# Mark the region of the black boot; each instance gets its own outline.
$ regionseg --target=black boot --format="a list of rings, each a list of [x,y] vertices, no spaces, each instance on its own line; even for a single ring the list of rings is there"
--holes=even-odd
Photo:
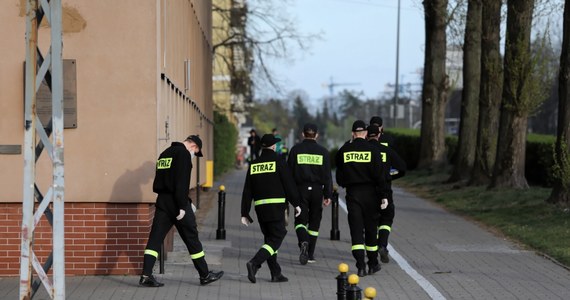
[[[272,276],[271,281],[272,282],[288,282],[288,278],[284,276],[281,274],[280,274],[276,276]]]
[[[256,279],[255,275],[256,275],[258,268],[259,270],[258,266],[253,263],[254,262],[249,261],[246,265],[248,273],[248,278],[252,283],[256,283]]]
[[[217,272],[209,271],[208,275],[205,277],[201,277],[200,280],[200,284],[202,285],[206,285],[210,283],[214,282],[218,280],[223,276],[224,272],[222,271]]]
[[[147,287],[159,287],[164,286],[164,284],[159,282],[155,279],[153,275],[147,275],[149,276],[143,275],[142,274],[139,281],[139,285]]]

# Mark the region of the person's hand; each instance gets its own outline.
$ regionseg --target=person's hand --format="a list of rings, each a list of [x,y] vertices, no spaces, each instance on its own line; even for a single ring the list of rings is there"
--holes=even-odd
[[[241,223],[246,226],[248,226],[250,223],[249,219],[246,217],[241,217]]]
[[[298,206],[296,206],[295,209],[295,217],[298,217],[301,213],[301,208]]]
[[[175,218],[178,220],[181,220],[185,215],[185,210],[180,209],[179,211],[179,215]]]
[[[380,206],[382,210],[386,209],[388,205],[388,200],[385,198],[381,200],[381,204]]]
[[[331,201],[331,200],[330,198],[326,198],[323,200],[323,204],[326,208],[326,206],[330,205]]]

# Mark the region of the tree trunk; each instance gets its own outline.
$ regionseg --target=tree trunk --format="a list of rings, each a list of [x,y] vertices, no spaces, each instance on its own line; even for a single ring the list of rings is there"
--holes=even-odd
[[[508,0],[507,5],[507,24],[504,69],[503,101],[501,107],[501,114],[499,126],[499,135],[496,162],[491,187],[528,188],[528,184],[524,175],[526,135],[529,111],[527,106],[531,102],[530,95],[528,90],[533,71],[530,48],[530,39],[534,0]]]
[[[479,99],[481,70],[481,44],[482,22],[482,5],[481,0],[469,0],[465,32],[463,63],[463,79],[464,85],[462,93],[461,112],[458,146],[456,156],[457,160],[448,182],[455,182],[469,179],[471,174],[474,162],[477,139]]]
[[[439,167],[445,165],[446,161],[445,137],[444,130],[445,110],[449,85],[449,80],[446,74],[445,64],[446,56],[446,40],[447,0],[424,0],[426,40],[426,45],[424,67],[424,80],[422,90],[422,118],[420,152],[420,156],[418,164],[418,168],[424,168]]]
[[[570,146],[570,0],[565,1],[563,29],[563,41],[560,61],[559,84],[559,103],[557,135],[557,139],[555,149],[555,161],[558,171],[552,192],[547,201],[564,207],[570,207],[570,156],[569,152]]]
[[[482,21],[481,51],[481,81],[479,101],[479,115],[475,159],[471,176],[470,184],[479,185],[488,185],[490,182],[495,162],[497,146],[499,117],[499,112],[502,96],[502,84],[503,80],[502,63],[502,58],[500,52],[500,37],[501,11],[502,1],[490,0],[482,0],[482,14],[484,17]]]

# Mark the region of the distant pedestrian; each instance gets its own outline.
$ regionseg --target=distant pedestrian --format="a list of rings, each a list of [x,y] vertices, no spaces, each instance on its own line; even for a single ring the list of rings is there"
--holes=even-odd
[[[282,149],[283,143],[281,135],[279,133],[277,128],[273,128],[272,131],[272,135],[273,133],[274,137],[280,139],[280,141],[276,143],[276,147],[275,151],[278,155],[278,156],[282,157]]]
[[[336,178],[338,185],[346,188],[346,203],[348,211],[348,219],[351,236],[353,256],[356,260],[357,273],[359,277],[367,276],[365,257],[368,256],[368,275],[374,274],[382,268],[378,262],[377,227],[381,206],[387,205],[387,187],[382,164],[380,151],[365,140],[367,134],[366,125],[362,120],[356,120],[352,126],[352,142],[346,143],[339,149],[335,158],[337,167]]]
[[[155,213],[146,248],[144,252],[143,269],[139,284],[146,287],[159,287],[165,285],[156,280],[152,274],[153,268],[159,253],[160,247],[167,234],[174,225],[177,229],[189,252],[193,263],[200,276],[200,284],[205,285],[218,280],[223,276],[223,271],[217,272],[209,271],[202,245],[199,239],[196,220],[189,195],[189,188],[192,166],[192,160],[194,156],[201,157],[202,141],[197,135],[190,135],[182,142],[173,142],[170,147],[161,153],[156,164],[156,172],[153,184],[153,191],[158,194],[155,206]]]
[[[379,253],[381,262],[385,263],[389,263],[389,252],[387,248],[389,235],[390,235],[395,214],[395,207],[393,197],[393,192],[391,188],[391,181],[404,176],[407,168],[404,160],[399,156],[395,150],[379,142],[379,138],[381,133],[378,126],[374,125],[370,125],[368,128],[368,141],[379,149],[381,153],[382,161],[384,165],[384,176],[385,176],[388,188],[388,204],[381,209],[378,225],[378,239]]]
[[[257,134],[255,130],[256,129],[251,129],[250,132],[250,136],[248,139],[248,144],[250,148],[250,161],[254,161],[253,160],[258,158],[259,156],[259,152],[261,149],[260,142],[260,138]]]
[[[302,142],[292,147],[287,161],[294,178],[301,197],[301,205],[302,212],[300,216],[295,219],[295,229],[297,236],[300,249],[300,262],[303,266],[308,262],[313,263],[316,261],[314,256],[316,244],[319,234],[319,230],[322,217],[323,205],[327,206],[331,203],[332,187],[332,181],[329,154],[327,150],[317,143],[318,133],[317,125],[310,123],[304,125],[302,134],[304,138]]]
[[[294,205],[297,217],[301,212],[299,205],[298,193],[292,177],[285,161],[279,158],[275,152],[275,145],[279,140],[271,134],[266,134],[261,138],[262,152],[259,158],[253,161],[248,169],[242,194],[241,213],[241,223],[247,226],[254,221],[249,213],[253,202],[261,230],[264,236],[264,244],[247,264],[248,278],[252,283],[256,282],[256,272],[266,260],[270,271],[272,282],[285,282],[289,279],[283,275],[280,266],[277,261],[277,252],[287,232],[285,224],[285,217],[284,213],[288,202]]]

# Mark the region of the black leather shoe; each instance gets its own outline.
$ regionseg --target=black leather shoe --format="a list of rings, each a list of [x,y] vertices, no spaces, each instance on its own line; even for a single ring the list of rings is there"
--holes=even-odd
[[[284,276],[281,274],[280,274],[276,276],[272,276],[271,281],[272,282],[288,282],[288,278]]]
[[[222,271],[216,272],[210,271],[206,277],[202,278],[200,278],[200,284],[202,285],[206,285],[210,283],[214,282],[218,280],[223,276],[224,272]]]
[[[381,270],[381,266],[382,265],[378,264],[377,265],[369,267],[369,270],[368,275],[371,275]]]
[[[385,247],[381,247],[379,251],[379,253],[380,259],[382,263],[388,263],[389,261],[389,255],[388,257],[389,252],[387,248]]]
[[[153,275],[145,276],[147,275],[141,275],[139,282],[139,285],[147,287],[159,287],[164,286],[164,284],[159,282],[155,279]]]
[[[360,277],[364,277],[366,276],[366,272],[365,268],[361,268],[363,269],[358,269],[357,274]]]
[[[255,276],[259,267],[255,265],[251,262],[247,262],[246,265],[248,273],[248,278],[252,283],[256,283],[256,278]]]
[[[300,253],[299,260],[301,264],[302,265],[306,265],[308,261],[308,251],[309,243],[305,241],[306,242],[302,242],[300,248]]]

